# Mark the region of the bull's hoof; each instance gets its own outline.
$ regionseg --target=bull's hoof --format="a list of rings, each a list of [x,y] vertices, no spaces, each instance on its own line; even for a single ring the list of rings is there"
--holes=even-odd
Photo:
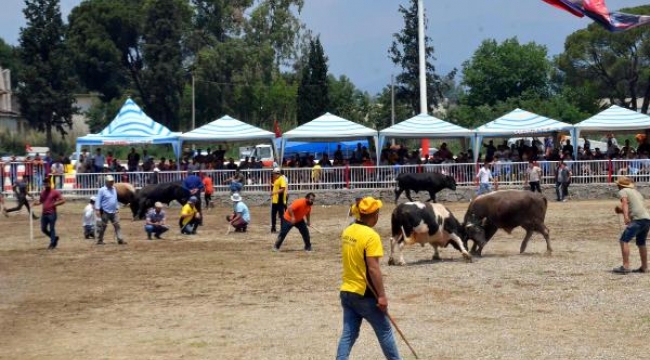
[[[389,257],[388,264],[389,266],[393,266],[396,265],[395,260],[391,257],[390,259]]]
[[[544,255],[547,256],[552,256],[553,254],[553,252],[551,251],[546,251]]]
[[[433,255],[432,260],[435,261],[440,261],[443,259],[438,255]]]
[[[463,253],[463,256],[465,260],[466,263],[471,263],[473,262],[472,257],[469,253],[465,253],[464,255]]]

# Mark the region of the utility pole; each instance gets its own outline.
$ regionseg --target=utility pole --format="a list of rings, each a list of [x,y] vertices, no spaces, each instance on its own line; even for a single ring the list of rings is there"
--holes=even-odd
[[[420,93],[420,110],[421,114],[427,114],[427,95],[426,72],[426,54],[425,50],[424,17],[424,7],[423,0],[418,0],[418,32],[419,54],[419,71]],[[429,139],[424,137],[421,141],[422,156],[429,153]]]
[[[192,86],[192,103],[191,122],[191,127],[190,131],[195,129],[195,79],[194,72],[193,70],[191,74]]]
[[[394,75],[391,75],[391,125],[395,125],[395,102],[394,83]],[[395,143],[395,139],[393,137],[391,140],[391,143],[394,147]]]

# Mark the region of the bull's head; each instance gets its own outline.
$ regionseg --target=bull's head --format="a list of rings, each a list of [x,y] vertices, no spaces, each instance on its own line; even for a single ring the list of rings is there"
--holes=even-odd
[[[487,219],[480,219],[473,215],[474,214],[469,214],[464,223],[462,227],[463,234],[462,239],[465,246],[467,248],[469,239],[475,242],[480,250],[482,248],[486,242],[485,226],[487,222]]]
[[[445,183],[446,187],[453,191],[455,191],[457,186],[456,182],[454,178],[454,177],[447,175],[445,178]]]

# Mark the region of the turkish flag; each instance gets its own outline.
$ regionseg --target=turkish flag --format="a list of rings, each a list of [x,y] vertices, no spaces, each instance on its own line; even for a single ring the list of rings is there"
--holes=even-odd
[[[274,129],[275,137],[278,138],[282,137],[282,133],[277,120],[278,119],[274,120]]]
[[[28,144],[25,145],[25,150],[27,153],[32,152],[32,149],[30,145]]]

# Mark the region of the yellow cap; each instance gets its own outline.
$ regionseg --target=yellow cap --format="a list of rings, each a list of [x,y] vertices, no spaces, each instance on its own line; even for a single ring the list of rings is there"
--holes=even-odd
[[[382,200],[375,199],[372,197],[366,197],[361,200],[361,201],[358,206],[360,213],[365,214],[372,214],[378,211],[383,205],[381,201]]]

